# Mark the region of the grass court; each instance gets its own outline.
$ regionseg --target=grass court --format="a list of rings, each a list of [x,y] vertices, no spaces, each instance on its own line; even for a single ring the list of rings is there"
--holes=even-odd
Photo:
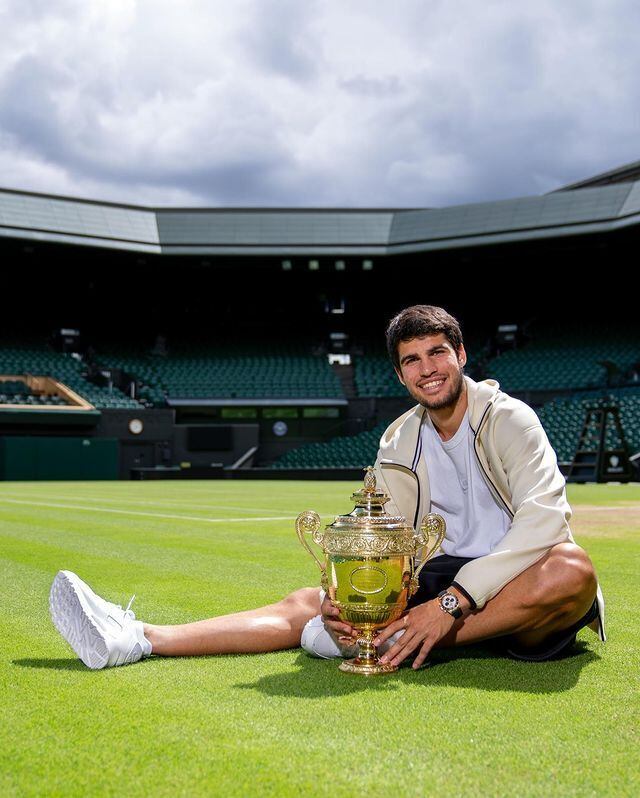
[[[299,650],[260,655],[181,659],[152,658],[130,666],[91,672],[77,659],[48,619],[48,590],[55,574],[61,567],[75,571],[101,595],[124,606],[134,592],[136,617],[156,623],[180,623],[269,603],[300,586],[318,583],[318,571],[295,537],[293,520],[302,509],[316,509],[326,523],[351,509],[349,497],[356,482],[205,481],[200,482],[0,483],[0,796],[106,795],[345,796],[635,796],[640,794],[639,699],[640,664],[637,607],[640,586],[640,485],[568,486],[574,536],[591,554],[606,598],[608,643],[602,644],[590,630],[580,631],[577,656],[539,664],[502,659],[479,646],[432,654],[426,669],[368,678],[339,673],[336,662],[312,659]]]

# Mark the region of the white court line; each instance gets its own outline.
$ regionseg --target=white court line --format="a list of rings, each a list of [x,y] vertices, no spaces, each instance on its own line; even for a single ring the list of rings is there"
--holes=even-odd
[[[95,507],[81,505],[69,504],[50,503],[12,499],[0,497],[0,502],[23,505],[47,507],[53,508],[82,510],[92,512],[99,512],[169,519],[196,521],[211,523],[236,522],[261,521],[293,521],[293,516],[245,517],[223,518],[216,518],[200,517],[166,514]]]
[[[186,503],[191,508],[201,508],[213,510],[228,509],[234,510],[239,509],[254,512],[269,512],[272,508],[259,507],[249,508],[238,505],[224,505],[211,502],[207,504],[187,501],[144,500],[127,498],[95,497],[89,497],[85,496],[84,499],[93,502],[105,502],[108,504],[128,504],[159,507],[163,505],[174,506]],[[0,498],[5,497],[9,499],[15,498],[15,494],[8,493],[3,492]],[[58,493],[55,497],[65,501],[69,498],[74,499]],[[46,499],[51,497],[46,493],[38,492],[37,496]],[[292,516],[297,514],[297,511],[292,510]],[[24,493],[17,496],[24,495]]]

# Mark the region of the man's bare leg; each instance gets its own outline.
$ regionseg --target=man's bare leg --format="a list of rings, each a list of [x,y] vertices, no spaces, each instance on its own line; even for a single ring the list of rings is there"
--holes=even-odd
[[[491,600],[481,609],[456,622],[451,631],[438,643],[437,647],[468,644],[499,636],[512,634],[519,647],[535,647],[552,633],[568,628],[583,617],[591,606],[596,595],[597,581],[591,561],[585,552],[575,544],[563,543],[555,546],[536,563],[510,582]]]
[[[181,625],[158,625],[144,624],[144,635],[151,642],[153,655],[178,656],[267,652],[299,646],[303,628],[309,620],[320,612],[319,588],[302,588],[290,594],[279,602],[260,608],[221,616]]]

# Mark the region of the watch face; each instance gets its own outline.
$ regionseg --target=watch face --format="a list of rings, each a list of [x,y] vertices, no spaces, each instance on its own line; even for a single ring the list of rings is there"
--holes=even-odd
[[[443,606],[447,611],[454,610],[458,606],[459,602],[457,598],[451,593],[446,593],[441,597],[441,601]]]

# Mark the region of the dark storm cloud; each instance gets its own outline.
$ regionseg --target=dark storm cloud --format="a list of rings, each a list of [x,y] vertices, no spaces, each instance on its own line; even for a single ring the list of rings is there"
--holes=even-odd
[[[449,2],[298,2],[291,0],[238,0],[234,3],[196,0],[184,6],[158,0],[117,0],[103,5],[70,0],[41,2],[8,3],[0,61],[0,165],[5,186],[152,204],[435,206],[539,193],[639,158],[638,134],[640,6],[618,0],[553,3]]]

